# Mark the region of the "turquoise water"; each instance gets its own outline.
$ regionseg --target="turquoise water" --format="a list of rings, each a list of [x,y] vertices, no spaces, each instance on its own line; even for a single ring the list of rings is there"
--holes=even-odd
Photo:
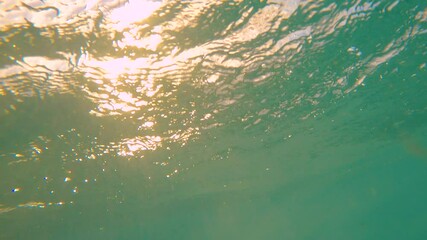
[[[47,1],[2,1],[0,7],[0,239],[423,239],[427,238],[427,121],[427,1],[313,1],[309,0],[225,1],[158,1],[139,0]]]

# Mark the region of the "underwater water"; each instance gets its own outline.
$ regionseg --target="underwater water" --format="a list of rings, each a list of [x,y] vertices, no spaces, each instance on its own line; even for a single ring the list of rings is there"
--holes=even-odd
[[[306,0],[211,0],[177,1],[122,0],[24,1],[7,0],[0,2],[0,239],[329,239],[427,239],[427,45],[427,1],[359,0],[350,1]]]

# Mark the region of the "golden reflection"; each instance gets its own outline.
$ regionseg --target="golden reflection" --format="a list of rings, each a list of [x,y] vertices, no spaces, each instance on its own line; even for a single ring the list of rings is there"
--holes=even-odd
[[[129,0],[126,4],[121,7],[114,9],[111,14],[111,19],[114,23],[113,26],[115,30],[121,31],[126,28],[130,25],[134,23],[140,22],[148,17],[160,7],[162,3],[161,1],[153,1],[133,0]]]
[[[154,34],[142,39],[137,39],[136,33],[132,34],[133,30],[130,31],[125,33],[124,34],[124,38],[118,41],[117,46],[123,49],[128,46],[147,49],[150,50],[155,51],[157,50],[157,46],[161,43],[163,39],[162,38],[159,34]]]
[[[19,204],[18,207],[24,207],[35,208],[33,207],[40,208],[44,208],[46,207],[46,203],[44,202],[38,202],[32,201],[34,202],[30,202],[23,204]]]
[[[281,1],[271,1],[269,6],[261,9],[248,19],[247,23],[227,36],[186,49],[180,49],[179,45],[167,51],[168,55],[163,54],[159,46],[166,40],[171,40],[170,31],[178,32],[182,29],[194,26],[207,9],[223,4],[223,1],[199,1],[192,2],[166,23],[150,28],[149,21],[143,22],[162,6],[162,2],[131,0],[129,2],[111,12],[106,27],[121,33],[122,37],[113,43],[118,53],[122,52],[122,56],[98,58],[91,56],[89,52],[80,57],[79,66],[86,78],[92,82],[83,89],[96,106],[90,113],[98,117],[113,116],[139,120],[136,131],[153,133],[159,118],[169,118],[169,124],[170,128],[161,133],[155,134],[161,136],[143,136],[124,138],[118,143],[110,143],[118,149],[118,154],[122,156],[133,156],[144,151],[153,150],[161,146],[163,142],[168,141],[186,145],[189,140],[200,133],[200,126],[190,126],[197,116],[186,110],[179,113],[186,119],[174,116],[176,110],[183,106],[176,103],[177,98],[173,91],[186,78],[186,74],[198,64],[203,62],[207,67],[248,68],[264,56],[252,56],[246,60],[242,58],[228,58],[222,54],[211,54],[221,48],[230,49],[233,44],[250,41],[274,28],[278,28],[276,19],[286,19],[298,8],[299,0],[286,4]],[[303,29],[275,45],[266,47],[265,55],[272,55],[281,50],[287,50],[284,46],[307,37],[311,33],[310,29]],[[223,74],[216,73],[207,75],[204,81],[208,84],[218,84],[221,80]],[[173,88],[162,91],[167,86],[161,79],[169,77],[173,78]],[[227,98],[219,103],[226,107],[235,103],[239,98]],[[256,80],[261,81],[270,76],[264,75]],[[175,124],[181,124],[178,129],[173,126]]]
[[[15,208],[13,207],[2,207],[0,204],[0,214],[9,212],[13,210],[15,210]]]
[[[134,154],[141,151],[150,150],[154,150],[161,145],[162,138],[159,136],[147,136],[144,138],[140,137],[129,139],[123,139],[121,145],[120,144],[120,149],[118,154],[121,156],[134,156]]]
[[[153,75],[148,74],[148,69],[164,69],[175,65],[174,61],[164,61],[161,63],[155,63],[153,57],[135,57],[135,54],[129,53],[127,56],[96,59],[88,54],[82,56],[79,62],[80,68],[84,70],[85,77],[91,81],[94,85],[87,86],[83,90],[92,101],[97,104],[96,109],[92,109],[90,113],[98,117],[109,116],[122,116],[123,114],[132,115],[140,114],[146,108],[152,107],[150,103],[149,99],[154,99],[163,85],[155,83],[156,79]],[[113,10],[109,17],[109,28],[123,33],[123,37],[114,43],[116,48],[124,49],[128,47],[134,47],[147,50],[156,51],[158,46],[163,40],[161,35],[156,33],[160,31],[159,29],[152,30],[152,34],[146,37],[139,37],[140,29],[136,23],[140,24],[145,19],[155,12],[161,5],[162,1],[151,1],[131,0],[122,6]],[[124,138],[118,143],[111,143],[117,150],[117,154],[121,156],[132,156],[143,151],[154,150],[161,145],[162,137],[158,136],[137,136],[139,137]],[[137,130],[148,130],[154,127],[156,121],[143,118],[136,118],[143,121],[139,126]]]
[[[160,86],[154,86],[153,79],[151,78],[143,79],[139,80],[135,78],[122,76],[125,74],[138,76],[142,75],[144,71],[141,67],[149,66],[150,62],[143,58],[133,60],[126,57],[122,58],[102,60],[86,59],[82,62],[83,67],[88,66],[89,70],[85,72],[88,79],[93,79],[92,82],[98,86],[95,92],[88,88],[83,89],[94,102],[98,104],[97,110],[92,110],[91,113],[97,116],[114,115],[120,115],[127,112],[133,112],[138,110],[143,106],[148,105],[148,102],[142,99],[142,96],[151,97],[160,90]],[[133,89],[126,89],[129,84],[140,85]],[[130,92],[132,90],[136,90],[138,96],[134,93]],[[96,72],[90,71],[90,69],[96,69]],[[125,88],[124,90],[120,89]]]
[[[10,92],[16,96],[26,96],[28,97],[38,95],[43,99],[44,94],[39,94],[41,89],[47,95],[55,93],[63,93],[70,92],[69,82],[63,80],[67,78],[72,66],[68,60],[62,59],[51,59],[46,57],[36,56],[32,56],[30,57],[23,57],[22,60],[16,60],[16,64],[12,65],[7,65],[0,69],[0,78],[2,82],[0,85],[0,95],[5,95]]]
[[[62,206],[67,203],[63,201],[55,202],[41,202],[31,201],[29,202],[20,204],[19,203],[17,207],[22,208],[45,208],[49,206]],[[14,210],[16,208],[8,208],[10,212],[10,210]],[[70,201],[69,204],[73,204],[73,201]]]

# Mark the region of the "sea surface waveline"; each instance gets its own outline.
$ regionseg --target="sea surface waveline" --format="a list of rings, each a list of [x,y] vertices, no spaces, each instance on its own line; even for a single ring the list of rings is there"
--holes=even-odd
[[[0,239],[239,239],[420,239],[427,238],[427,0],[352,0],[340,1],[318,0],[128,0],[6,0],[0,2]]]

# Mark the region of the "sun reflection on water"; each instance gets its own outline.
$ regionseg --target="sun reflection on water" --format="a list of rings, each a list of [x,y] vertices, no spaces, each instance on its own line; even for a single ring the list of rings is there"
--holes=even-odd
[[[376,6],[357,3],[349,9],[334,9],[340,4],[331,4],[323,15],[310,8],[310,1],[293,1],[274,0],[258,1],[221,1],[93,0],[76,8],[47,1],[27,1],[31,8],[14,5],[0,17],[0,29],[8,32],[0,42],[9,52],[0,53],[6,63],[0,70],[0,95],[5,101],[1,118],[7,115],[10,123],[1,129],[12,137],[20,131],[9,130],[7,126],[22,127],[22,143],[5,144],[7,150],[0,149],[0,158],[4,159],[3,173],[8,174],[7,198],[28,196],[17,204],[0,205],[0,214],[19,208],[42,208],[72,204],[71,200],[81,201],[88,194],[105,194],[97,191],[113,182],[123,184],[124,175],[139,169],[137,181],[151,181],[149,186],[158,179],[179,180],[189,169],[201,166],[206,162],[228,159],[235,144],[242,146],[244,152],[246,146],[263,147],[296,138],[286,129],[294,123],[321,116],[331,94],[337,97],[334,101],[364,84],[370,76],[401,53],[418,32],[417,28],[410,29],[372,56],[359,45],[342,47],[343,72],[333,73],[325,70],[315,61],[326,46],[335,46],[323,41],[343,31],[352,17],[371,14]],[[427,155],[421,142],[409,136],[402,136],[402,144],[411,155],[423,158]],[[318,16],[322,20],[315,24],[297,24],[291,19],[294,13],[308,17]],[[34,169],[29,184],[15,179],[16,175],[27,173],[26,168]],[[105,195],[122,203],[121,185]],[[19,111],[33,118],[17,125],[15,118],[19,120]],[[37,103],[25,109],[26,97]],[[46,111],[48,117],[37,117],[36,113]],[[58,16],[53,15],[53,7],[61,8]],[[24,27],[15,29],[12,24],[22,23]],[[47,44],[52,52],[46,53],[43,44]],[[253,135],[262,131],[268,134],[261,137]],[[425,21],[424,11],[417,15]],[[224,135],[230,142],[216,137]],[[36,122],[25,129],[25,123]],[[32,11],[35,16],[24,19]],[[425,71],[425,62],[418,69]],[[25,11],[25,16],[13,12]],[[203,172],[203,166],[193,173]],[[13,1],[7,1],[7,9]],[[334,67],[338,64],[326,61]],[[265,170],[274,169],[269,165]]]
[[[143,152],[156,150],[164,141],[187,141],[194,132],[194,128],[160,131],[156,128],[159,121],[171,121],[171,104],[161,99],[165,95],[169,96],[171,92],[166,93],[162,91],[163,85],[161,81],[164,72],[177,70],[176,59],[170,56],[159,61],[159,55],[156,51],[163,40],[160,26],[152,29],[149,35],[141,36],[141,23],[144,29],[144,23],[163,3],[159,1],[129,1],[121,7],[114,9],[107,19],[107,27],[112,31],[117,31],[121,37],[112,43],[120,55],[99,58],[92,55],[88,52],[84,52],[79,59],[79,67],[89,82],[83,89],[87,97],[97,106],[90,111],[93,116],[100,117],[114,117],[118,119],[133,119],[130,126],[134,128],[134,136],[125,135],[119,142],[110,142],[117,150],[117,156],[131,156],[144,157]],[[141,51],[150,52],[150,54],[140,55]],[[132,53],[126,50],[130,48],[134,49]]]
[[[131,123],[135,128],[135,136],[125,136],[120,142],[116,142],[119,156],[142,156],[143,151],[154,150],[166,142],[177,143],[182,146],[201,133],[201,129],[222,125],[221,123],[209,124],[205,127],[197,123],[208,120],[204,117],[210,115],[210,121],[215,118],[215,114],[236,104],[245,95],[229,96],[222,96],[218,101],[217,109],[208,108],[196,110],[189,90],[181,90],[181,84],[190,79],[189,73],[199,66],[209,69],[245,69],[253,71],[264,56],[230,57],[215,52],[220,51],[231,51],[234,45],[250,41],[273,28],[278,28],[274,25],[275,19],[288,19],[298,4],[290,7],[274,1],[269,6],[262,9],[250,18],[248,23],[237,29],[227,36],[196,45],[190,48],[170,43],[176,43],[176,33],[180,34],[180,29],[199,24],[197,19],[205,14],[205,10],[224,3],[221,1],[193,2],[175,15],[170,16],[171,20],[155,25],[151,25],[150,16],[166,14],[161,8],[169,3],[154,1],[130,1],[122,6],[113,10],[106,20],[106,27],[115,32],[117,37],[112,43],[117,54],[101,58],[86,52],[80,57],[79,66],[89,83],[83,89],[87,96],[97,106],[89,112],[96,117],[115,117],[119,119],[134,119]],[[310,29],[298,31],[292,37],[263,52],[266,56],[275,54],[280,50],[287,49],[290,41],[298,46],[310,33]],[[205,74],[202,84],[217,85],[223,84],[223,74],[219,72]],[[224,84],[224,89],[217,93],[228,95],[235,86]],[[246,71],[242,72],[232,84],[240,82],[245,77]],[[267,74],[253,81],[258,82],[271,76]],[[188,98],[181,98],[183,94]]]
[[[129,0],[126,4],[121,7],[114,9],[111,14],[110,17],[114,24],[113,25],[114,29],[120,31],[130,27],[130,25],[141,21],[148,17],[154,12],[162,5],[162,1],[138,0]]]

